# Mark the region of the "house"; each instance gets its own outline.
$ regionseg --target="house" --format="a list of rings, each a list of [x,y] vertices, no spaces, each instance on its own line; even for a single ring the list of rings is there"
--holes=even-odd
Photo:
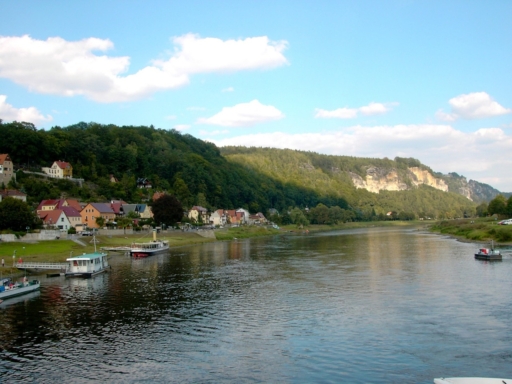
[[[165,192],[155,192],[153,195],[152,200],[155,201],[164,195],[165,195]]]
[[[50,229],[57,228],[63,230],[67,230],[72,226],[63,210],[57,209],[53,210],[43,211],[38,212],[38,215],[43,222],[44,227]]]
[[[7,154],[0,154],[0,187],[1,187],[3,183],[4,188],[15,176],[13,169],[13,164],[11,159],[9,155]]]
[[[145,219],[149,219],[153,217],[153,214],[150,206],[146,204],[139,204],[138,213],[139,211],[140,218]]]
[[[113,183],[117,183],[119,182],[117,178],[112,174],[110,174],[109,177],[110,182]]]
[[[72,178],[72,167],[70,163],[58,160],[59,161],[54,161],[54,162],[51,167],[44,167],[43,166],[42,171],[50,176],[50,177],[63,179],[64,178]]]
[[[215,226],[223,226],[227,224],[227,213],[222,209],[218,209],[210,215],[210,224],[214,225]]]
[[[5,190],[0,190],[0,203],[4,198],[9,197],[15,198],[21,200],[25,202],[27,201],[27,195],[17,190],[13,190],[3,189]]]
[[[244,213],[242,212],[238,212],[235,210],[226,210],[227,223],[231,224],[232,225],[240,225],[244,223]]]
[[[208,211],[206,208],[199,206],[194,206],[189,210],[188,214],[188,218],[195,221],[196,222],[209,223]]]
[[[146,178],[137,178],[136,183],[138,188],[145,188],[147,189],[152,188],[151,182]]]
[[[257,213],[257,214],[249,216],[249,221],[248,223],[252,225],[266,224],[267,222],[267,220],[264,215],[260,212]]]
[[[77,228],[81,226],[82,224],[82,218],[80,212],[73,207],[71,206],[65,206],[60,209],[63,211],[67,218],[71,227]],[[67,229],[69,228],[65,228],[63,229]]]
[[[138,204],[123,204],[122,207],[123,216],[127,217],[130,212],[134,212],[137,216],[139,215],[138,208]]]
[[[243,215],[242,224],[248,224],[249,222],[250,213],[246,209],[240,208],[235,211],[238,213],[242,213]]]
[[[109,203],[88,203],[80,213],[82,219],[82,223],[86,224],[90,228],[99,228],[99,226],[96,222],[96,218],[101,217],[105,220],[105,222],[111,221],[115,221],[116,216],[114,212]]]

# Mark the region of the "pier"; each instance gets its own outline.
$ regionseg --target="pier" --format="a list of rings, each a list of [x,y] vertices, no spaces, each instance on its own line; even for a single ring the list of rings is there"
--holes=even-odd
[[[17,262],[16,264],[15,262],[15,267],[21,270],[28,270],[26,269],[35,270],[66,270],[68,263],[60,263],[38,262]]]
[[[99,249],[103,251],[118,252],[122,253],[126,252],[129,252],[131,248],[127,246],[122,246],[118,247],[102,247]]]

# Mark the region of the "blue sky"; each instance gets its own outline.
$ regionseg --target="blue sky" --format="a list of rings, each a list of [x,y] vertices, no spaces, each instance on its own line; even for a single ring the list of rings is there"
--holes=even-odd
[[[41,129],[70,125],[81,121],[121,125],[152,125],[165,129],[173,128],[219,145],[241,145],[301,149],[327,154],[369,157],[415,157],[439,173],[455,172],[505,191],[512,191],[512,1],[478,1],[395,0],[365,1],[63,1],[0,1],[0,118],[6,121],[30,121]]]

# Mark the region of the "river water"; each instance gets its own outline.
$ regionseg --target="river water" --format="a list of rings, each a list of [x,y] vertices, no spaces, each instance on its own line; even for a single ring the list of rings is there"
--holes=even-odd
[[[512,377],[512,258],[507,252],[502,262],[475,261],[473,255],[478,246],[409,228],[371,228],[314,234],[292,234],[275,237],[214,243],[175,249],[168,254],[137,261],[123,255],[111,255],[112,271],[89,279],[38,276],[42,280],[41,292],[0,306],[0,382],[47,383],[83,383],[97,381],[112,383],[431,383],[434,377],[463,376]]]

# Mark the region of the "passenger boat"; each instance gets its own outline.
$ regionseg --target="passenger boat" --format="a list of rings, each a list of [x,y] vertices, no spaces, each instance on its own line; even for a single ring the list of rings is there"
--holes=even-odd
[[[80,256],[72,257],[66,259],[68,263],[65,273],[65,277],[91,277],[101,273],[105,272],[110,268],[107,259],[107,253],[97,252],[96,247],[96,239],[93,232],[93,240],[95,249],[94,253],[84,254]]]
[[[452,378],[435,378],[434,381],[435,384],[512,384],[512,379],[493,378],[473,377],[456,377]]]
[[[3,279],[0,288],[0,302],[6,299],[22,295],[38,290],[40,287],[40,282],[37,280],[27,281],[25,277],[23,282],[13,282],[9,279]]]
[[[500,251],[498,250],[494,250],[493,245],[493,243],[491,247],[492,248],[480,248],[478,252],[474,255],[476,259],[492,261],[500,261],[502,260],[502,256]]]
[[[106,253],[98,252],[95,251],[94,253],[84,254],[80,256],[73,257],[66,259],[68,263],[65,273],[65,277],[91,277],[98,274],[105,272],[109,267]]]
[[[169,242],[166,240],[156,240],[156,230],[153,230],[153,239],[151,242],[137,243],[132,243],[130,247],[130,256],[137,258],[143,258],[159,253],[164,252],[169,250]]]

